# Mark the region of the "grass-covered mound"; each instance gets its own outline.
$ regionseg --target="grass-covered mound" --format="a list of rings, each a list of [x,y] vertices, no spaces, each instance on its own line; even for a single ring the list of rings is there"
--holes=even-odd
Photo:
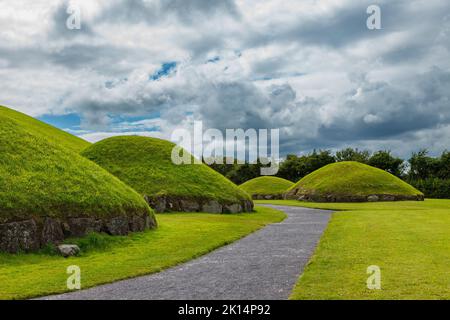
[[[330,164],[321,168],[306,176],[289,189],[285,195],[287,199],[293,199],[320,202],[354,202],[377,201],[418,200],[425,199],[422,193],[402,180],[383,170],[376,168],[357,162],[351,162],[349,161]]]
[[[84,143],[57,129],[14,111],[1,107],[0,112],[0,250],[12,252],[34,250],[48,243],[58,242],[69,236],[80,236],[90,231],[105,231],[111,234],[125,234],[131,231],[137,231],[155,225],[154,214],[139,194],[103,169],[75,152],[83,147]]]
[[[261,176],[247,181],[238,187],[245,191],[253,197],[253,199],[282,199],[283,195],[286,191],[288,189],[294,185],[294,183],[288,180],[282,178],[270,176]]]
[[[84,150],[81,154],[95,162],[122,180],[144,196],[152,207],[158,212],[171,211],[181,211],[221,213],[252,211],[253,204],[248,194],[238,188],[235,184],[204,164],[189,164],[175,165],[171,159],[172,149],[176,145],[168,141],[154,138],[135,136],[123,136],[109,138],[96,143]]]

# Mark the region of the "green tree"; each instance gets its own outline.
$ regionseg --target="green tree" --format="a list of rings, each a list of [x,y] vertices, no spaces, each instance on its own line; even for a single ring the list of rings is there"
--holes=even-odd
[[[370,156],[370,152],[366,150],[358,150],[358,148],[355,149],[351,148],[347,148],[336,152],[336,156],[335,157],[337,162],[348,161],[355,161],[367,164],[369,160]]]
[[[450,152],[446,151],[444,151],[441,156],[439,160],[439,166],[437,176],[441,179],[450,179]]]
[[[279,170],[277,176],[296,182],[303,177],[312,172],[328,164],[335,162],[335,158],[329,150],[322,150],[318,152],[315,149],[313,152],[307,155],[300,156],[292,155],[288,155],[285,161],[280,164]]]
[[[411,157],[408,161],[409,161],[410,167],[409,178],[413,180],[430,178],[432,177],[436,177],[439,171],[440,163],[440,159],[433,158],[428,156],[428,152],[425,148],[416,153],[413,153]]]
[[[369,158],[368,163],[370,165],[384,170],[396,176],[401,177],[404,171],[405,167],[404,160],[400,158],[397,158],[391,155],[391,151],[377,151]]]

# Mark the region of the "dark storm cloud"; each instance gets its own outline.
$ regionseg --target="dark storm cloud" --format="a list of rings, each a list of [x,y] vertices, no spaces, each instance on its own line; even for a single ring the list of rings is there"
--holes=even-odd
[[[114,45],[106,44],[92,44],[73,43],[50,50],[45,47],[17,48],[0,47],[0,56],[4,59],[8,61],[8,66],[14,68],[30,67],[31,68],[59,66],[74,71],[86,68],[88,69],[93,68],[99,71],[101,70],[101,74],[106,75],[115,76],[128,73],[133,66],[127,67],[118,63],[124,60],[138,61],[144,59],[150,54],[145,49],[135,50],[131,48],[118,47]]]
[[[238,17],[238,11],[233,0],[209,1],[211,0],[152,0],[148,1],[140,0],[123,0],[115,3],[102,14],[100,20],[113,21],[123,23],[146,23],[152,25],[157,24],[172,16],[178,19],[178,21],[188,24],[199,22],[203,19],[210,19],[212,15],[223,14]]]
[[[434,68],[428,72],[420,75],[408,84],[412,92],[397,88],[385,83],[361,83],[363,99],[356,101],[351,99],[343,102],[340,109],[343,110],[343,115],[335,117],[332,125],[322,125],[319,131],[318,138],[323,140],[334,141],[370,140],[391,138],[426,129],[433,129],[450,123],[450,72],[445,71],[438,68]]]

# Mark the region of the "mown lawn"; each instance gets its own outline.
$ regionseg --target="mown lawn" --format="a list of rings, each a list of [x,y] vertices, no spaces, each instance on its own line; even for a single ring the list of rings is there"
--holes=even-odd
[[[93,236],[89,238],[75,241],[85,249],[81,256],[65,259],[61,257],[49,254],[0,254],[0,299],[17,299],[33,297],[68,291],[66,287],[67,274],[66,270],[69,265],[78,265],[81,269],[81,279],[82,289],[105,283],[160,271],[164,269],[199,256],[219,247],[232,242],[270,223],[282,221],[285,217],[284,213],[268,208],[257,207],[254,213],[237,214],[179,213],[157,215],[158,229],[123,237]]]
[[[313,256],[292,292],[291,299],[450,299],[450,200],[427,200],[423,202],[344,203],[307,203],[295,201],[258,201],[256,202],[336,210],[342,210],[335,212]],[[367,266],[376,265],[381,268],[381,290],[367,290]]]

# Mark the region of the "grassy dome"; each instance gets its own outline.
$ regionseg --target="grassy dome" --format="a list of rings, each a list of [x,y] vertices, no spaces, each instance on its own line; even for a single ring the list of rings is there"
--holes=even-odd
[[[349,161],[330,164],[319,169],[304,177],[287,191],[285,198],[323,202],[373,201],[417,200],[423,200],[423,194],[412,186],[402,180],[383,170],[376,168],[357,162],[353,162]]]
[[[249,195],[238,188],[235,184],[204,164],[191,164],[175,165],[171,159],[172,148],[176,145],[171,142],[159,139],[139,136],[120,136],[106,139],[96,143],[83,151],[82,155],[95,162],[122,180],[148,199],[150,204],[158,211],[189,211],[228,212],[250,211],[252,204]]]
[[[73,218],[98,218],[97,227],[101,228],[101,222],[110,218],[144,216],[154,217],[152,211],[138,193],[94,163],[79,155],[77,151],[90,144],[78,138],[27,116],[4,107],[0,108],[0,247],[10,251],[15,251],[11,245],[27,250],[40,246],[40,229],[44,228],[44,220],[56,219],[60,222]],[[36,233],[28,244],[10,243],[15,236],[20,237],[27,227],[7,224],[19,221],[29,221],[28,225],[36,229]],[[83,227],[79,227],[77,233],[81,233]],[[70,230],[66,230],[66,235],[71,235]],[[56,229],[61,228],[55,225]]]
[[[261,176],[247,181],[238,187],[250,194],[254,199],[258,199],[269,198],[271,199],[276,198],[282,198],[283,193],[292,186],[295,184],[288,180],[282,178],[270,176]]]

